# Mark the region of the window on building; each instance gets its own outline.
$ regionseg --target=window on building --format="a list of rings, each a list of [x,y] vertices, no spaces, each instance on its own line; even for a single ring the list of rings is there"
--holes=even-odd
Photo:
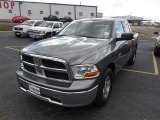
[[[79,16],[83,16],[83,12],[79,12]]]
[[[8,10],[9,13],[12,13],[12,10]]]
[[[94,16],[94,13],[91,13],[91,16]]]
[[[59,11],[55,11],[55,15],[59,15]]]
[[[30,9],[29,11],[28,9],[28,14],[32,14]]]
[[[68,15],[71,15],[71,12],[68,12]]]
[[[40,14],[43,14],[43,11],[40,11]]]

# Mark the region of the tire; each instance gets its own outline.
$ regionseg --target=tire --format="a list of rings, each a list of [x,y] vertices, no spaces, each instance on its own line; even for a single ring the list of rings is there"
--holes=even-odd
[[[134,65],[134,64],[136,60],[136,49],[135,51],[131,58],[129,59],[128,64],[129,65]]]
[[[16,37],[20,38],[22,36],[20,35],[15,34]]]
[[[156,49],[155,47],[154,51],[154,55],[157,56],[159,55],[157,50]]]
[[[32,40],[37,41],[39,39],[35,38],[32,38]]]
[[[52,37],[51,34],[52,33],[46,33],[47,34],[43,37],[46,38],[44,39]]]
[[[103,75],[101,80],[100,80],[98,89],[96,98],[94,102],[96,105],[101,106],[107,103],[109,99],[111,91],[112,85],[113,74],[111,69],[109,68],[107,68],[105,73]]]

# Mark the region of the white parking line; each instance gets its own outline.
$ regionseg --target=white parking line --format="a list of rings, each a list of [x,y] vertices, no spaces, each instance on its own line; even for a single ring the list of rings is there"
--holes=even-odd
[[[19,51],[21,50],[13,48],[9,46],[5,46],[5,48],[16,51],[20,52]],[[19,45],[19,47],[20,47],[20,46]]]

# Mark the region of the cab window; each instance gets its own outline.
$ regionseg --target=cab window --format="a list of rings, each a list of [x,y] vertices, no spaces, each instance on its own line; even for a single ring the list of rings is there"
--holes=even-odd
[[[128,33],[130,32],[130,28],[128,23],[125,21],[122,22],[123,26],[125,32]]]
[[[36,22],[34,26],[40,26],[43,22],[44,21],[40,21]]]
[[[124,33],[124,30],[121,22],[119,20],[116,24],[116,29],[115,27],[116,31],[115,29],[116,33]]]
[[[59,23],[55,23],[54,26],[54,28],[59,28]]]

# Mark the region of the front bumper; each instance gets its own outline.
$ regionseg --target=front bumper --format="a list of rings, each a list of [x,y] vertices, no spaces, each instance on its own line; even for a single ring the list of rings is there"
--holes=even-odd
[[[29,33],[29,36],[32,38],[44,38],[45,34],[41,34]]]
[[[29,35],[28,31],[22,31],[14,30],[13,33],[17,35],[21,35],[24,36]]]
[[[87,105],[91,103],[95,100],[98,88],[98,85],[93,86],[95,87],[89,88],[88,90],[84,90],[78,91],[80,90],[74,91],[72,91],[68,90],[69,91],[58,90],[50,88],[33,83],[29,81],[24,78],[21,78],[24,76],[19,76],[17,73],[17,78],[20,88],[24,91],[36,97],[51,103],[63,106],[70,107],[74,107]],[[40,89],[40,94],[36,94],[30,91],[29,89],[29,85],[35,86]],[[83,80],[84,87],[86,84],[85,85]],[[78,84],[80,84],[79,82]]]

